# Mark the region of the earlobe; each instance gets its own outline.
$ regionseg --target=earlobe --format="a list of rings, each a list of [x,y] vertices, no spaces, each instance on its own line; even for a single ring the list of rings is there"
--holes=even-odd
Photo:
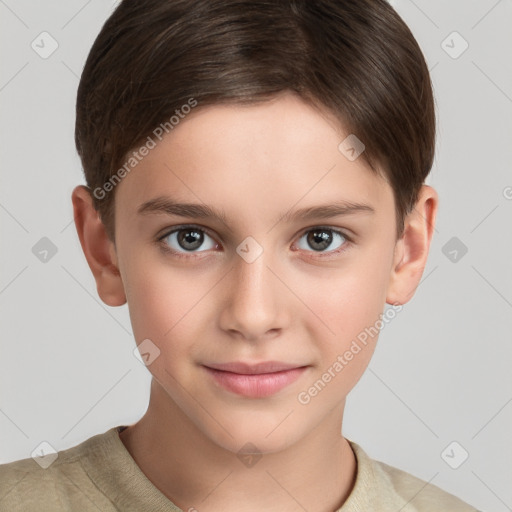
[[[426,264],[431,241],[433,234],[438,206],[438,196],[436,190],[427,185],[422,185],[415,207],[407,216],[405,220],[404,233],[395,246],[395,253],[386,300],[387,304],[405,304],[412,298],[420,282]]]
[[[93,205],[92,198],[87,187],[81,185],[74,188],[72,198],[75,224],[80,242],[86,259],[96,281],[98,294],[104,303],[110,306],[119,306],[126,303],[126,297],[123,284],[119,270],[115,247],[113,242],[108,238],[105,227]]]

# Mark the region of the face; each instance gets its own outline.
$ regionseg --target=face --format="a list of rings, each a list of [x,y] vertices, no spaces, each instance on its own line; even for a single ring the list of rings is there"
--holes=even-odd
[[[383,312],[393,263],[396,238],[393,192],[388,183],[367,168],[361,157],[351,162],[337,148],[345,136],[332,119],[288,93],[264,104],[249,106],[217,105],[190,113],[117,186],[115,208],[116,254],[137,345],[148,339],[155,359],[148,367],[162,391],[158,398],[172,404],[212,441],[234,453],[249,440],[263,452],[273,452],[299,441],[343,407],[345,397],[367,367],[378,336],[354,344],[365,330],[375,326]],[[270,361],[282,362],[298,369],[268,377],[239,376],[213,372],[204,367],[236,362],[252,364]],[[224,218],[204,216],[191,208],[177,207],[176,202],[209,207]],[[331,208],[315,212],[314,207]]]

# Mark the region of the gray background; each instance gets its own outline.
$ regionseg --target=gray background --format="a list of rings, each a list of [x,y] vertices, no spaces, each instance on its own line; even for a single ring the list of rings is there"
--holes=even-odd
[[[511,375],[512,241],[511,230],[512,196],[511,154],[512,116],[512,2],[508,0],[454,1],[400,0],[392,2],[420,43],[432,73],[437,103],[438,125],[437,155],[429,182],[440,194],[440,211],[427,267],[416,295],[382,332],[370,367],[348,399],[344,435],[362,445],[371,456],[412,473],[455,494],[484,511],[512,511],[512,379]],[[73,139],[75,99],[79,76],[92,42],[115,5],[112,1],[89,0],[57,1],[0,0],[1,103],[0,272],[1,355],[0,360],[0,464],[26,457],[44,440],[60,451],[116,425],[133,423],[143,415],[148,403],[150,374],[133,354],[134,345],[127,307],[111,308],[101,302],[74,229],[70,195],[74,186],[84,182]],[[58,42],[58,49],[44,59],[31,48],[33,40],[46,52],[52,47],[45,30]],[[40,249],[49,245],[46,236],[56,248],[41,261]],[[470,46],[462,53],[464,42],[451,32],[457,31]],[[466,450],[470,456],[461,464]]]

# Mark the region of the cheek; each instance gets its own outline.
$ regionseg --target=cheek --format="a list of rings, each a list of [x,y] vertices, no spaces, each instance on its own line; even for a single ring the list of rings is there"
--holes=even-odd
[[[125,287],[132,326],[137,343],[149,337],[162,351],[171,345],[171,340],[180,337],[186,338],[187,326],[197,324],[197,316],[204,305],[200,300],[206,290],[201,289],[200,280],[196,279],[192,282],[185,271],[152,262],[147,265],[141,260],[134,259],[130,264],[127,274],[127,283]]]
[[[370,258],[356,257],[348,264],[321,274],[317,274],[314,279],[303,280],[302,296],[308,298],[304,301],[307,307],[317,315],[318,325],[315,329],[317,333],[324,332],[323,339],[332,339],[334,344],[340,340],[346,341],[363,329],[377,320],[384,307],[389,275],[385,265],[382,261],[374,263]]]
[[[330,372],[325,378],[334,383],[330,388],[348,392],[362,374],[371,359],[378,337],[385,300],[387,284],[389,277],[385,257],[376,260],[370,253],[369,257],[362,254],[360,258],[351,259],[350,263],[322,276],[317,275],[312,286],[312,281],[305,281],[301,294],[308,299],[304,301],[313,313],[308,322],[311,339],[317,340],[320,359],[320,373]],[[331,378],[334,373],[337,378]]]

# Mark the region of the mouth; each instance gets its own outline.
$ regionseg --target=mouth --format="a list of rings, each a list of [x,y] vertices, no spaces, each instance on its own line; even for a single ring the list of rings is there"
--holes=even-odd
[[[218,363],[211,363],[203,365],[211,369],[246,375],[265,374],[291,370],[309,365],[287,363],[278,361],[263,361],[265,362],[253,363],[238,362]]]
[[[265,362],[254,364],[239,362],[203,365],[208,374],[210,375],[215,383],[224,389],[236,394],[251,398],[262,398],[270,396],[281,390],[296,380],[305,372],[309,365],[300,365],[271,361]]]

